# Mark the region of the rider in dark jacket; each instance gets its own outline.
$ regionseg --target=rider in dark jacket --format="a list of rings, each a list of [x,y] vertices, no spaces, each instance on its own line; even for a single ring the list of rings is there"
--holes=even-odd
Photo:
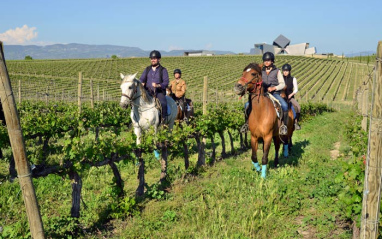
[[[288,109],[288,105],[284,99],[280,95],[281,90],[285,87],[284,79],[279,69],[274,65],[275,59],[274,54],[270,52],[264,53],[262,58],[263,60],[262,78],[263,82],[264,92],[268,92],[274,96],[280,103],[283,111],[283,123],[280,127],[279,131],[280,135],[287,135],[287,131]]]
[[[160,65],[161,55],[159,51],[154,50],[150,53],[151,65],[147,67],[141,75],[140,80],[149,93],[151,95],[158,98],[161,104],[162,108],[162,121],[163,123],[167,114],[167,102],[165,97],[166,93],[166,89],[169,83],[169,78],[168,74],[167,69]]]
[[[296,100],[294,96],[298,91],[297,79],[290,74],[292,67],[288,64],[284,64],[282,67],[283,75],[285,83],[287,87],[286,90],[286,94],[289,102],[291,102],[296,112],[295,124],[295,128],[296,130],[300,130],[301,128],[298,122],[300,117],[300,112],[301,108],[299,104]]]

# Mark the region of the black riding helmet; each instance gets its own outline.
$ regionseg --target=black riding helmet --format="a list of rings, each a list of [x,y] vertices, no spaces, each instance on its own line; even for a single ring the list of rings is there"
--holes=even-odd
[[[263,62],[265,61],[272,60],[270,61],[275,62],[275,58],[273,53],[269,52],[266,52],[264,53],[262,58]]]
[[[155,50],[154,50],[152,51],[151,52],[149,58],[152,59],[150,58],[155,58],[160,59],[161,57],[161,53],[159,51]]]
[[[177,72],[178,73],[181,75],[181,70],[179,69],[175,69],[174,72],[174,76]]]
[[[289,71],[289,73],[292,69],[291,65],[287,64],[284,64],[282,67],[282,71]]]

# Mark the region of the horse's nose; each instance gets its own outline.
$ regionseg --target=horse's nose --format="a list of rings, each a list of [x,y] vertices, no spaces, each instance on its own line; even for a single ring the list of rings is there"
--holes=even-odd
[[[236,83],[234,87],[234,90],[237,95],[242,95],[245,89],[244,88],[241,84],[237,83]]]
[[[120,106],[121,108],[126,109],[127,108],[127,104],[123,103],[125,102],[120,102]]]

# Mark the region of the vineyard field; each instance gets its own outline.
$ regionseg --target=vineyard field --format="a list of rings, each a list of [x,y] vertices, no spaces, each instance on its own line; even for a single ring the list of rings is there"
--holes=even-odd
[[[50,60],[14,61],[7,61],[7,66],[16,98],[24,99],[33,99],[51,101],[77,101],[79,71],[82,72],[83,78],[82,88],[84,101],[90,101],[90,79],[93,83],[93,94],[96,101],[114,101],[119,100],[120,94],[120,73],[129,74],[137,73],[138,78],[149,63],[148,58],[123,58],[119,59]],[[321,59],[298,56],[278,56],[275,63],[280,69],[283,64],[288,63],[292,65],[292,75],[297,78],[300,92],[295,96],[301,101],[326,102],[336,102],[351,104],[358,87],[364,82],[368,80],[368,76],[373,67],[364,63],[353,62],[337,59]],[[197,102],[202,100],[203,77],[208,76],[208,100],[214,102],[238,100],[238,98],[233,92],[233,85],[240,78],[242,70],[251,62],[261,62],[261,56],[239,55],[235,56],[189,57],[164,57],[161,62],[163,66],[167,68],[171,79],[173,70],[179,67],[182,71],[182,77],[188,84],[187,96]]]

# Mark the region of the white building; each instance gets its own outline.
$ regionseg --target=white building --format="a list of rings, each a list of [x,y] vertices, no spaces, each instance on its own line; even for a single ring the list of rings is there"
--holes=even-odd
[[[307,54],[311,55],[316,53],[316,48],[314,47],[310,47],[309,49],[309,43],[302,43],[291,45],[290,44],[290,40],[281,34],[279,37],[278,37],[273,41],[273,45],[263,43],[257,44],[255,44],[255,48],[254,53],[257,55],[261,55],[265,53],[266,52],[271,52],[275,54],[301,55],[305,55]]]
[[[184,52],[184,56],[213,56],[214,54],[215,53],[211,51],[201,50],[199,51],[192,51]]]

